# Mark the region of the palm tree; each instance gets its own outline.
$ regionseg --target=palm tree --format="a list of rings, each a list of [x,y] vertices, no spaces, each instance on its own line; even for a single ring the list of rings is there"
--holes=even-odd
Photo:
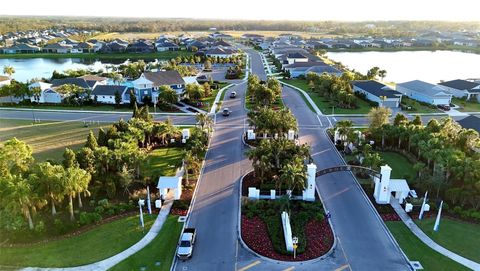
[[[3,73],[8,75],[10,78],[15,72],[15,68],[11,66],[7,65],[5,67],[4,65],[3,72]]]
[[[352,125],[353,127],[353,122],[350,120],[340,120],[342,121],[338,121],[335,125],[336,130],[337,129],[342,140],[342,141],[346,140],[348,141],[352,136],[353,132]]]
[[[50,201],[51,207],[51,211],[52,215],[56,215],[56,208],[55,203],[62,200],[65,194],[65,189],[63,181],[62,183],[62,178],[64,175],[65,169],[60,165],[52,165],[48,162],[36,164],[34,171],[37,177],[33,183],[36,191],[39,194]]]
[[[378,72],[378,76],[381,78],[382,82],[385,77],[386,77],[387,71],[382,69],[383,70],[379,70]]]
[[[167,104],[174,104],[178,102],[178,96],[176,92],[169,86],[162,86],[159,91],[158,100],[160,103]]]
[[[88,194],[88,184],[90,183],[91,177],[89,173],[84,170],[79,168],[73,167],[74,168],[69,168],[65,170],[64,179],[64,185],[66,194],[69,199],[69,208],[70,218],[72,221],[75,219],[74,214],[73,202],[73,198],[78,194],[79,206],[82,207],[82,203],[80,193],[84,192]]]
[[[294,191],[298,187],[304,189],[306,185],[307,178],[305,168],[302,163],[302,161],[297,161],[294,163],[285,165],[280,171],[281,175],[280,176],[280,182],[286,183],[289,190]],[[278,186],[281,192],[281,183]]]
[[[196,115],[196,119],[199,126],[200,124],[201,129],[203,130],[206,128],[210,129],[210,128],[213,123],[213,121],[210,116],[209,116],[205,113],[197,113]]]
[[[190,150],[185,153],[183,161],[185,169],[186,179],[186,184],[189,185],[189,178],[188,176],[189,170],[193,170],[193,172],[195,175],[198,163],[198,162],[196,158]]]

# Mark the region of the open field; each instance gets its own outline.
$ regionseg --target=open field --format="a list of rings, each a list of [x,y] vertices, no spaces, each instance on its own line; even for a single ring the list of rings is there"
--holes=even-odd
[[[438,232],[433,231],[433,227],[435,223],[435,218],[427,218],[420,221],[415,219],[415,222],[424,232],[426,234],[436,242],[448,249],[458,254],[476,262],[480,262],[480,225],[479,225],[443,217],[441,219],[439,230]]]
[[[174,176],[177,168],[181,165],[183,157],[183,148],[173,147],[171,148],[161,148],[154,150],[148,154],[147,161],[143,165],[141,169],[142,174],[145,176],[152,177],[150,178],[155,179],[161,176]]]
[[[44,53],[22,54],[0,54],[0,58],[9,59],[39,58],[69,58],[92,59],[101,59],[105,60],[112,59],[119,59],[123,60],[130,59],[154,59],[169,60],[178,56],[188,56],[193,55],[193,52],[185,51],[164,51],[166,52],[142,53],[110,53],[106,54],[100,53],[80,53],[82,54],[74,53],[61,54],[55,53]]]
[[[385,223],[408,258],[413,261],[420,261],[425,271],[449,271],[453,270],[458,271],[469,270],[469,269],[438,253],[430,248],[422,242],[406,227],[402,221],[387,221]],[[466,238],[463,238],[458,241],[460,242]]]
[[[146,270],[151,270],[166,271],[170,270],[176,247],[183,224],[178,222],[178,216],[169,216],[165,222],[161,230],[158,235],[153,241],[140,251],[121,262],[109,270],[116,271],[142,270],[143,267]]]
[[[153,224],[156,216],[144,215],[145,227],[144,233],[139,226],[139,219],[138,215],[134,215],[117,220],[97,227],[84,233],[71,237],[65,239],[21,247],[7,248],[0,248],[0,265],[13,266],[57,267],[77,266],[92,263],[106,258],[116,254],[126,249],[141,239],[148,231]]]
[[[109,124],[102,123],[99,125],[94,125],[86,128],[82,122],[43,122],[33,125],[31,120],[16,120],[0,119],[0,142],[7,140],[13,137],[23,141],[32,146],[34,158],[38,161],[44,161],[49,159],[54,160],[60,160],[66,147],[77,149],[83,145],[90,130],[96,134],[99,128],[108,126]]]

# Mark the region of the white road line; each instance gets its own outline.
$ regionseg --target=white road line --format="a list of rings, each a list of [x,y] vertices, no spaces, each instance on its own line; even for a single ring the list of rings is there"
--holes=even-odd
[[[244,271],[249,269],[261,263],[262,262],[258,260],[248,265],[237,270],[238,271]]]
[[[321,126],[323,126],[323,124],[321,120],[317,114],[316,116]]]

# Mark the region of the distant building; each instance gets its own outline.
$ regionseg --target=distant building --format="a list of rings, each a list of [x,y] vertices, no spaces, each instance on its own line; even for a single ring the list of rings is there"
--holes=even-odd
[[[11,82],[11,78],[7,76],[1,76],[0,74],[0,87],[7,85],[9,85]]]
[[[96,85],[91,94],[91,99],[95,100],[100,103],[109,104],[116,104],[115,98],[117,91],[120,96],[120,104],[129,103],[129,95],[128,88],[127,86],[113,85]]]
[[[412,99],[434,105],[448,105],[451,103],[452,95],[442,88],[442,87],[422,81],[418,80],[397,84],[397,91],[401,92],[404,95]]]

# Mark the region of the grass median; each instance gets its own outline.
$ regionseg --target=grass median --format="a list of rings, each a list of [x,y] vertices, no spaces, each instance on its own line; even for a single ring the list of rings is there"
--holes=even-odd
[[[151,243],[138,252],[124,260],[109,270],[116,271],[151,270],[166,271],[170,270],[180,233],[182,229],[183,223],[177,222],[179,216],[169,216],[165,222],[160,232]]]
[[[4,247],[0,248],[0,265],[13,266],[55,267],[70,267],[88,264],[102,260],[121,252],[139,241],[148,231],[153,224],[156,216],[144,215],[145,227],[144,232],[139,226],[139,219],[138,215],[133,215],[97,227],[84,233],[64,239],[20,247],[6,248]]]

